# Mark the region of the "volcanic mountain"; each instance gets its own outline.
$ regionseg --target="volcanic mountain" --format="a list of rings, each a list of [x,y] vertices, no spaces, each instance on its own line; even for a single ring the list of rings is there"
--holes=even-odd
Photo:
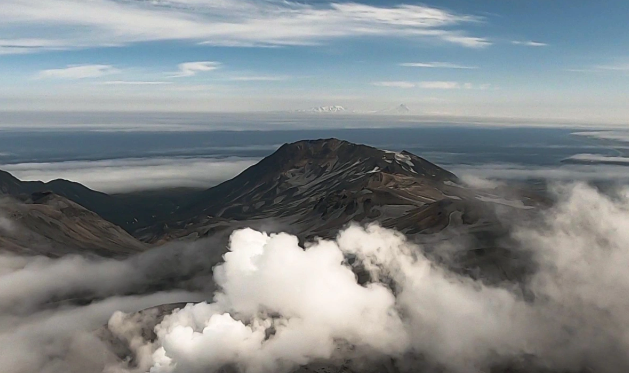
[[[148,228],[136,231],[135,235],[145,241],[156,242],[173,239],[201,237],[243,226],[254,226],[269,230],[279,229],[293,233],[303,238],[333,236],[340,228],[353,221],[363,223],[376,221],[385,226],[396,228],[408,234],[427,233],[442,230],[455,219],[476,222],[481,198],[492,199],[462,185],[454,174],[411,153],[387,151],[336,139],[321,139],[285,144],[272,154],[234,178],[201,193],[186,206],[182,207],[167,220]]]
[[[135,193],[128,195],[109,195],[89,189],[80,184],[64,180],[56,180],[46,183],[21,181],[6,173],[0,174],[0,190],[25,202],[11,202],[13,211],[29,211],[18,214],[25,223],[31,221],[25,217],[47,215],[47,225],[28,223],[36,233],[52,236],[54,242],[65,243],[67,237],[56,237],[50,232],[65,232],[77,239],[66,248],[94,243],[95,248],[103,248],[105,244],[96,244],[100,239],[110,243],[112,252],[119,252],[123,246],[130,253],[143,246],[115,226],[120,226],[141,241],[153,244],[176,240],[213,236],[226,238],[235,228],[250,227],[271,231],[285,231],[297,235],[304,240],[316,237],[331,237],[350,222],[366,223],[377,222],[386,227],[394,228],[410,236],[439,232],[455,225],[460,230],[484,232],[497,221],[493,215],[496,205],[509,208],[527,208],[518,200],[519,205],[462,185],[454,174],[409,152],[394,152],[334,139],[305,140],[283,145],[275,152],[232,179],[204,191],[176,194],[169,192]],[[88,227],[94,238],[90,240],[76,229],[60,229],[69,225],[68,213],[76,226]],[[61,201],[53,208],[43,208],[41,201]],[[59,222],[49,219],[53,215],[59,217]]]

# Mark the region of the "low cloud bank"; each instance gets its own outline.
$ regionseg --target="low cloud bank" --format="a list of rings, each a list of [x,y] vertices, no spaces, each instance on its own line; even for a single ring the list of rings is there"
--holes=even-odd
[[[590,181],[599,180],[618,182],[624,182],[629,181],[629,173],[627,167],[629,159],[627,165],[618,165],[611,162],[606,162],[609,164],[567,164],[559,166],[529,166],[520,164],[504,163],[493,163],[478,165],[452,165],[447,169],[457,175],[465,181],[470,181],[472,186],[474,182],[484,179],[485,181],[498,180],[515,180],[538,179],[550,182]]]
[[[93,332],[105,324],[116,311],[132,312],[160,305],[178,302],[196,302],[207,298],[214,289],[211,279],[211,268],[221,258],[215,240],[205,239],[193,243],[183,244],[176,243],[155,249],[125,260],[116,260],[72,255],[56,259],[37,256],[17,256],[4,253],[0,255],[0,345],[0,371],[7,373],[39,372],[46,373],[81,373],[102,372],[107,367],[114,367],[120,362],[109,346],[99,339]]]
[[[256,163],[258,159],[230,157],[221,159],[215,158],[135,158],[94,161],[72,161],[49,163],[25,163],[0,165],[0,169],[7,171],[22,180],[35,180],[48,181],[61,178],[80,183],[92,189],[109,193],[136,191],[175,187],[189,187],[208,188],[235,176],[245,169]]]

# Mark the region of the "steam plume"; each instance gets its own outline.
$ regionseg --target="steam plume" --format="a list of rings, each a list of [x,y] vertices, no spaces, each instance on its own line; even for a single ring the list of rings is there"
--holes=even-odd
[[[530,369],[568,370],[591,369],[602,372],[616,372],[629,368],[629,317],[627,313],[629,288],[629,232],[629,193],[623,192],[611,200],[582,184],[558,191],[564,198],[538,221],[515,228],[514,236],[522,250],[532,251],[538,270],[524,285],[527,296],[519,289],[487,285],[449,271],[425,257],[422,248],[407,242],[401,234],[374,225],[366,227],[352,226],[341,232],[335,241],[318,241],[300,248],[297,238],[286,234],[269,235],[248,229],[232,234],[229,251],[213,276],[219,288],[212,303],[189,305],[167,317],[156,327],[157,337],[150,373],[211,372],[229,366],[251,373],[288,372],[299,366],[323,360],[332,362],[393,361],[397,370],[435,368],[453,372],[488,371],[493,367],[525,365]],[[367,270],[371,280],[364,286],[358,282],[346,257],[356,257],[354,264]]]

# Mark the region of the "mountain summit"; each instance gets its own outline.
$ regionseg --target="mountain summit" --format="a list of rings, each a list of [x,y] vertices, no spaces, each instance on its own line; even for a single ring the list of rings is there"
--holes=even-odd
[[[406,151],[399,152],[387,151],[332,138],[302,141],[283,145],[275,152],[232,179],[207,190],[189,206],[181,209],[177,215],[182,221],[178,224],[169,221],[169,227],[186,226],[185,230],[175,235],[190,235],[191,229],[202,235],[219,222],[270,219],[280,222],[305,235],[327,235],[351,221],[382,221],[399,217],[414,209],[465,193],[456,176],[440,167]]]

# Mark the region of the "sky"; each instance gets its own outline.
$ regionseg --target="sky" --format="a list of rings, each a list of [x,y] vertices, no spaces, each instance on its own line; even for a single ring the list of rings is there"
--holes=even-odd
[[[2,0],[0,11],[0,111],[132,111],[221,112],[301,110],[319,106],[340,105],[357,112],[383,111],[404,103],[413,114],[426,115],[521,118],[624,124],[629,121],[629,4],[626,0],[590,1],[558,0],[499,1],[493,0],[393,1],[187,0]]]

